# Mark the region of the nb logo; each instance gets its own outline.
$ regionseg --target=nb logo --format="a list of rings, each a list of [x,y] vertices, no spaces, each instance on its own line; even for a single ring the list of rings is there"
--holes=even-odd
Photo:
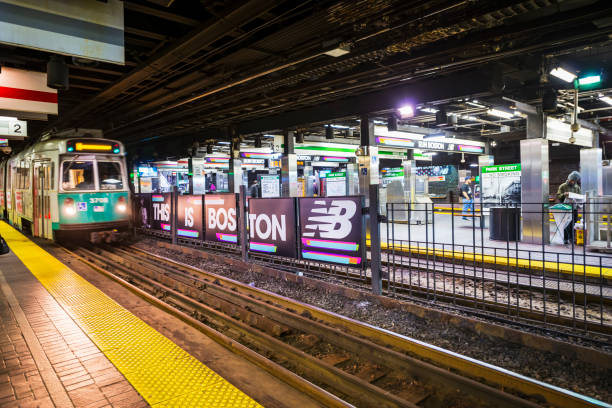
[[[351,233],[352,227],[351,219],[356,213],[357,207],[355,201],[343,200],[332,200],[329,209],[326,205],[326,201],[322,200],[316,200],[314,206],[321,206],[313,208],[308,218],[308,222],[304,227],[307,232],[302,233],[306,237],[314,237],[318,232],[318,237],[322,238],[335,239],[340,240],[346,237]]]

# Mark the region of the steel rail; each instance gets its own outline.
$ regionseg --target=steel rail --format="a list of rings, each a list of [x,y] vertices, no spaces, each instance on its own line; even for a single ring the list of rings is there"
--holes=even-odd
[[[307,314],[320,321],[337,327],[341,327],[356,335],[365,337],[382,345],[390,346],[399,351],[412,354],[446,368],[455,370],[462,374],[474,378],[485,378],[488,384],[493,384],[503,389],[513,389],[525,395],[538,395],[548,403],[561,407],[579,407],[583,406],[612,407],[608,404],[577,393],[544,383],[493,365],[476,360],[442,348],[358,321],[257,288],[252,287],[228,278],[212,273],[203,271],[186,264],[151,253],[138,248],[130,247],[130,250],[138,252],[159,262],[164,262],[176,268],[213,279],[231,287],[234,291],[244,293],[295,311],[299,314]]]
[[[124,279],[118,276],[64,247],[59,247],[73,258],[78,260],[109,279],[123,286],[133,293],[159,309],[177,318],[208,336],[222,346],[259,367],[326,406],[333,407],[354,407],[354,406],[312,383],[236,341],[232,338],[208,326],[187,313],[181,311]]]

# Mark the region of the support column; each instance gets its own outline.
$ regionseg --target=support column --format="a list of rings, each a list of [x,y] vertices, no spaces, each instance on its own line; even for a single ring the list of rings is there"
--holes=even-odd
[[[246,188],[242,183],[239,187],[238,201],[239,229],[239,240],[241,251],[241,257],[244,262],[248,261],[248,245],[249,240],[247,226],[248,221],[246,214]]]
[[[281,160],[281,197],[298,197],[297,174],[297,155],[295,154],[294,141],[294,132],[286,131],[284,132],[283,149],[283,156]]]
[[[597,216],[602,212],[597,197],[603,196],[603,180],[602,149],[600,148],[580,149],[581,192],[589,197],[586,204],[583,219],[586,235],[585,245],[589,245],[592,241],[599,240],[599,227],[600,217]]]
[[[545,245],[550,243],[550,232],[548,208],[549,184],[549,147],[546,138],[546,117],[543,113],[528,114],[527,123],[527,140],[520,140],[521,166],[521,195],[523,226],[522,242]]]
[[[370,249],[371,259],[370,263],[372,282],[372,293],[381,295],[382,289],[381,258],[381,250],[379,216],[379,164],[378,149],[375,143],[374,124],[365,115],[361,117],[361,145],[362,155],[358,156],[359,166],[360,192],[364,195],[368,212],[366,219],[366,233],[370,238]]]
[[[242,170],[241,162],[239,154],[240,143],[238,140],[237,142],[233,140],[231,145],[230,152],[230,157],[228,173],[228,184],[229,192],[235,193],[239,193],[243,175]]]
[[[303,169],[303,176],[305,185],[304,186],[304,196],[307,197],[313,197],[314,193],[313,188],[313,182],[314,178],[313,173],[313,167],[310,165],[305,165]]]

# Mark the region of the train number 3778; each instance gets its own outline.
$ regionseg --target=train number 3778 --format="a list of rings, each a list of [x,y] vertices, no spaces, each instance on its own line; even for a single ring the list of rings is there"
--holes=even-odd
[[[88,202],[93,204],[96,203],[108,203],[109,200],[108,197],[90,197]]]

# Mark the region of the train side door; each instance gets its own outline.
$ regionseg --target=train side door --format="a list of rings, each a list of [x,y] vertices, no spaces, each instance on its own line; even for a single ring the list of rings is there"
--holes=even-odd
[[[51,233],[51,226],[50,191],[52,188],[52,163],[48,161],[36,162],[34,166],[33,195],[33,216],[34,220],[33,231],[34,236],[48,237]]]
[[[43,178],[42,174],[43,168],[42,163],[35,161],[33,171],[32,195],[33,217],[33,236],[41,236],[43,233],[43,217],[41,200],[43,196]]]

